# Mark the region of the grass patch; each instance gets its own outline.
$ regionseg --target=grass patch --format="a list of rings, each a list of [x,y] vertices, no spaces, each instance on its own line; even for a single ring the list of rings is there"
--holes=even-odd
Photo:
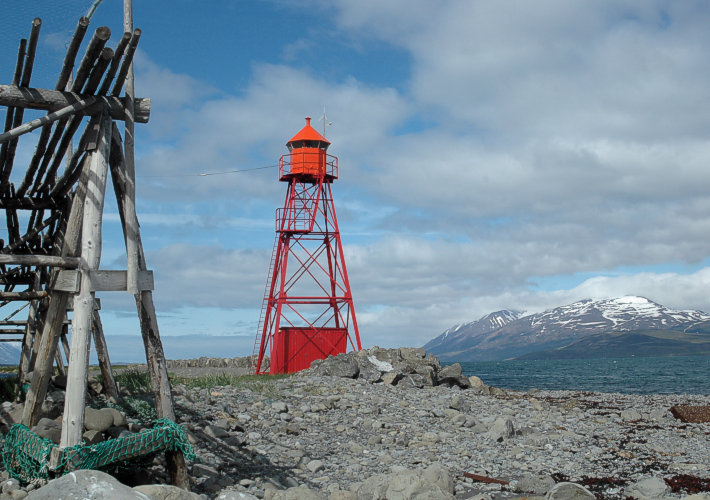
[[[150,374],[146,371],[139,370],[134,368],[130,368],[114,374],[114,379],[118,386],[120,391],[125,391],[131,394],[135,394],[148,393],[152,391],[151,384]],[[102,375],[97,375],[98,380],[103,383],[103,379]]]
[[[264,375],[234,375],[222,372],[198,377],[187,377],[169,373],[171,385],[183,385],[189,389],[213,389],[217,387],[232,387],[250,390],[255,393],[274,394],[276,382],[290,376],[290,374]],[[144,394],[152,392],[150,375],[147,371],[134,368],[129,368],[114,374],[115,380],[119,387],[120,391],[132,394]],[[100,383],[104,381],[100,374],[96,376]]]
[[[225,373],[221,373],[198,377],[186,377],[170,375],[171,384],[181,384],[191,389],[197,388],[210,390],[216,387],[225,387],[227,386],[242,389],[247,389],[253,392],[271,396],[276,395],[276,382],[290,376],[289,374],[269,375],[232,375]]]

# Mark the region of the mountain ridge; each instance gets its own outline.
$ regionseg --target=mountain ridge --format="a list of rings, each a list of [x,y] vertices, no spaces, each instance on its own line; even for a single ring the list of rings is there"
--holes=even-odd
[[[504,310],[489,314],[476,321],[459,325],[432,339],[424,347],[444,361],[486,361],[516,358],[536,352],[553,351],[592,335],[638,331],[669,330],[688,334],[695,331],[710,332],[710,315],[702,311],[692,310],[673,310],[643,297],[635,296],[626,296],[599,300],[586,299],[533,314],[523,315],[519,312]],[[489,319],[492,314],[501,325],[497,325]],[[673,341],[683,342],[682,338]]]

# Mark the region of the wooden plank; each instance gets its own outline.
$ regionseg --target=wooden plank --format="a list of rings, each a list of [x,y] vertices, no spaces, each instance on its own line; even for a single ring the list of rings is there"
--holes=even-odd
[[[0,254],[0,265],[44,266],[68,268],[77,268],[80,263],[80,259],[76,257],[37,255],[14,255]]]
[[[74,294],[79,292],[80,288],[79,273],[77,270],[60,270],[51,282],[49,288],[53,291],[60,291]]]
[[[112,122],[107,113],[102,120],[103,133],[97,149],[90,153],[86,203],[85,202],[81,235],[81,278],[80,291],[74,300],[70,356],[60,446],[64,448],[79,444],[82,440],[89,357],[89,350],[94,304],[94,294],[91,290],[91,280],[90,271],[99,268],[102,244],[102,220],[111,140]]]
[[[60,90],[55,90],[26,87],[21,87],[13,85],[0,85],[0,105],[13,107],[52,111],[58,111],[90,97],[89,95],[82,94]],[[99,115],[104,105],[108,105],[110,114],[113,119],[122,121],[126,119],[126,99],[114,96],[104,96],[96,103],[78,111],[78,114],[87,115]],[[134,103],[135,113],[133,118],[136,123],[148,123],[151,110],[151,100],[147,98],[135,98]]]
[[[95,270],[90,271],[91,283],[91,291],[127,291],[127,271],[119,270]],[[72,293],[77,293],[80,291],[79,280],[79,271],[73,270],[63,270],[58,273],[56,281],[52,285],[52,289]],[[139,271],[138,276],[138,286],[140,290],[154,290],[154,280],[152,271]]]
[[[129,291],[127,287],[127,271],[105,270],[100,270],[91,272],[91,277],[92,289],[96,291]],[[154,290],[153,272],[148,270],[142,270],[138,272],[138,281],[137,286],[139,290]]]

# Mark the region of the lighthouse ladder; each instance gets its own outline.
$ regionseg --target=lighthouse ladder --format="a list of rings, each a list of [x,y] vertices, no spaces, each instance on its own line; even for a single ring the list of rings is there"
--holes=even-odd
[[[252,355],[250,361],[250,370],[253,374],[257,374],[257,361],[260,354],[261,342],[264,325],[270,290],[275,262],[278,239],[278,234],[277,232],[272,251],[272,253],[266,281],[257,331]]]

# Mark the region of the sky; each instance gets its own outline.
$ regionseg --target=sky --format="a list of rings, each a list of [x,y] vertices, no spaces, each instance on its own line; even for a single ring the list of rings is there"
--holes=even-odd
[[[710,39],[710,4],[703,0],[636,0],[329,0],[133,0],[134,25],[143,31],[135,62],[136,96],[152,98],[151,122],[136,125],[137,209],[147,261],[155,276],[154,302],[167,358],[245,356],[252,352],[274,239],[274,212],[283,202],[286,184],[278,182],[276,166],[288,140],[303,127],[306,115],[321,132],[325,110],[330,153],[339,157],[340,176],[332,187],[363,347],[420,346],[450,327],[503,308],[535,313],[582,299],[640,295],[672,308],[710,311]],[[19,39],[28,36],[34,16],[43,20],[32,86],[53,89],[76,22],[94,3],[90,0],[5,0],[0,27],[0,83],[10,83]],[[134,299],[124,292],[101,293],[102,317],[112,359],[139,361],[143,355]],[[115,201],[109,191],[104,218],[102,268],[125,269],[125,253]],[[89,27],[110,26],[114,48],[122,32],[122,0],[102,0]],[[37,138],[21,140],[13,178],[21,176]]]

